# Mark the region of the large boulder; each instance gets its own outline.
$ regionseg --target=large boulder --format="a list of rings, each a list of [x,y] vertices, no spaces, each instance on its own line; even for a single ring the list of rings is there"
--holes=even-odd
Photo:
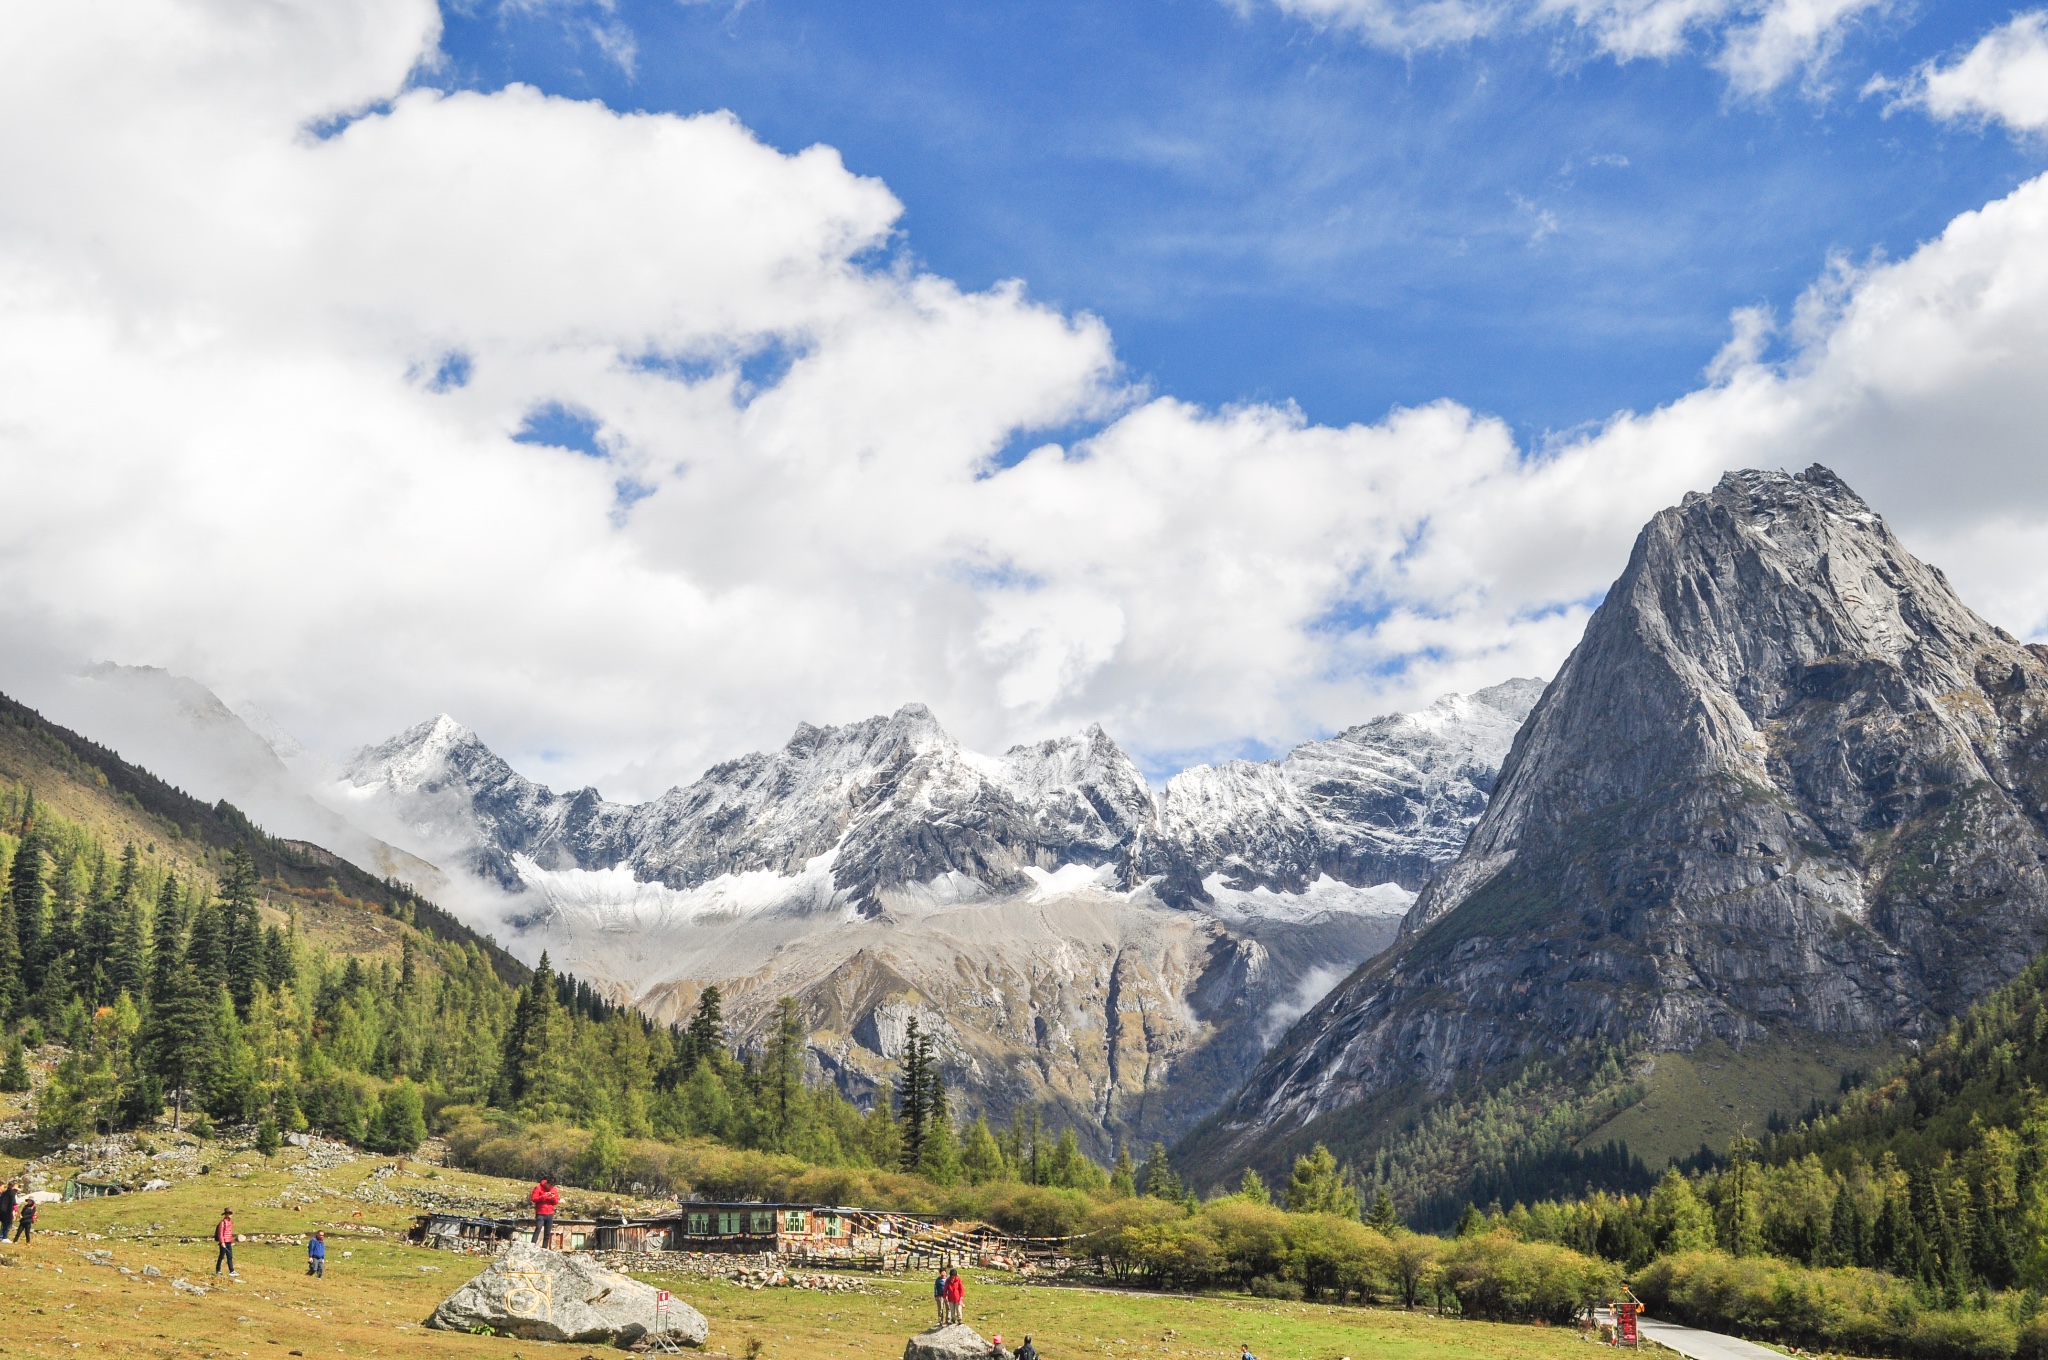
[[[450,1295],[427,1320],[427,1327],[461,1332],[487,1326],[497,1333],[538,1341],[603,1342],[626,1347],[655,1330],[657,1290],[587,1258],[515,1242],[484,1271]],[[708,1339],[709,1325],[701,1313],[678,1300],[670,1301],[667,1326],[679,1341],[698,1347]]]
[[[922,1332],[908,1340],[903,1360],[986,1360],[991,1348],[990,1344],[965,1324],[953,1324]]]

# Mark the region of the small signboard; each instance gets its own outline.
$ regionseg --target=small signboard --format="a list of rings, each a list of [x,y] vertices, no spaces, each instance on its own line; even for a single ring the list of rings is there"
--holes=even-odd
[[[1622,1344],[1635,1345],[1639,1343],[1638,1316],[1641,1305],[1634,1301],[1619,1303],[1615,1309],[1618,1332],[1618,1339]]]

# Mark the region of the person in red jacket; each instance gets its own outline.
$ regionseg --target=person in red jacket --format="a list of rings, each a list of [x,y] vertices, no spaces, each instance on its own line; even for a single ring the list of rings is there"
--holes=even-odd
[[[544,1247],[548,1245],[554,1218],[560,1199],[560,1192],[545,1175],[530,1193],[530,1200],[534,1207],[537,1222],[535,1243]]]
[[[231,1208],[224,1208],[221,1218],[217,1224],[214,1234],[218,1249],[215,1270],[216,1277],[220,1274],[224,1265],[228,1276],[235,1277],[237,1273],[234,1262],[233,1248],[236,1237]]]
[[[964,1282],[956,1269],[949,1272],[946,1287],[946,1298],[949,1310],[949,1322],[956,1325],[964,1322],[962,1307],[964,1296]]]

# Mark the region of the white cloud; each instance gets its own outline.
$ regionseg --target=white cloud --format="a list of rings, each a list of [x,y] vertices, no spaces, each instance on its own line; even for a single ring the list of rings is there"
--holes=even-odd
[[[1923,65],[1901,88],[1881,79],[1871,81],[1868,92],[1898,91],[1894,106],[1916,106],[1943,121],[2001,121],[2015,131],[2038,132],[2048,128],[2048,9],[2017,14],[2011,21],[1985,35],[1969,51],[1947,66],[1933,60]]]
[[[1763,362],[1761,319],[1744,320],[1700,393],[1531,455],[1500,424],[1447,401],[1335,430],[1278,405],[1211,411],[1123,387],[1105,327],[1034,304],[1018,284],[972,293],[886,256],[900,209],[883,185],[850,174],[830,148],[778,153],[730,118],[627,115],[522,89],[450,95],[404,86],[437,41],[427,0],[306,0],[245,11],[200,0],[83,0],[0,12],[0,628],[0,683],[36,689],[36,665],[99,658],[166,665],[261,707],[332,752],[447,708],[537,775],[635,796],[785,734],[798,719],[845,721],[919,698],[982,750],[1093,720],[1154,755],[1296,739],[1442,692],[1554,668],[1645,517],[1730,466],[1831,460],[1995,617],[2018,629],[2048,628],[2048,588],[2010,565],[2048,549],[2048,471],[2037,456],[2048,358],[2048,187],[2036,180],[1901,261],[1835,270],[1792,321],[1786,366]],[[588,414],[602,458],[512,438],[549,403]],[[1106,422],[1094,437],[999,463],[1020,434],[1086,420]],[[305,131],[342,111],[368,111],[325,140]]]
[[[1764,95],[1798,76],[1813,79],[1835,53],[1848,26],[1856,17],[1883,4],[1885,0],[1484,0],[1272,0],[1279,9],[1317,22],[1350,29],[1372,44],[1401,52],[1456,44],[1497,31],[1562,22],[1579,29],[1599,52],[1621,61],[1679,56],[1701,38],[1717,48],[1712,59],[1738,95]]]

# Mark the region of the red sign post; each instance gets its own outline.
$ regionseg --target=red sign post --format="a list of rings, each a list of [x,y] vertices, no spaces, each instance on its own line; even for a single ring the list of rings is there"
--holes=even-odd
[[[1639,1343],[1638,1316],[1641,1305],[1633,1301],[1618,1303],[1615,1310],[1619,1340],[1622,1344],[1635,1345]]]

